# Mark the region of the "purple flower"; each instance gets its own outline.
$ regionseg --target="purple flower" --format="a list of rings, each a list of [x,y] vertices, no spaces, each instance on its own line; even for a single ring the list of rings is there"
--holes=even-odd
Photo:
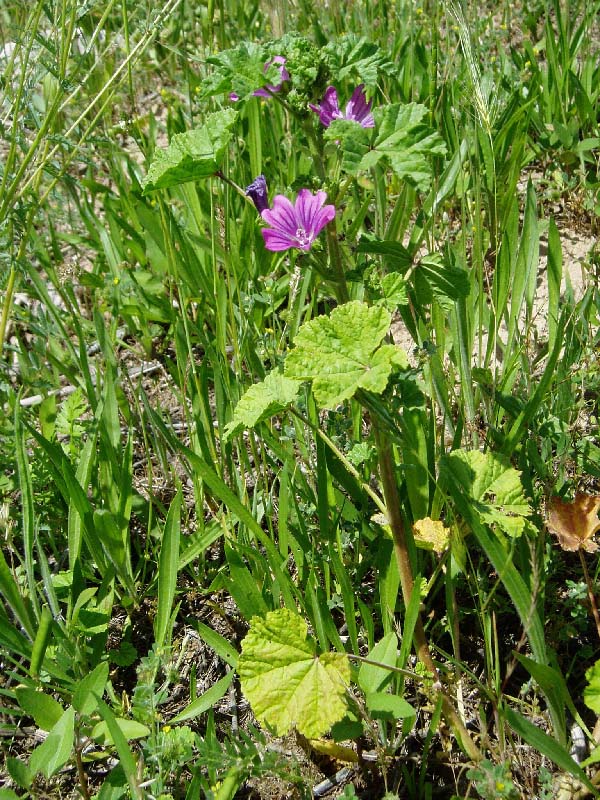
[[[309,250],[320,232],[335,216],[336,211],[333,205],[324,205],[327,198],[326,192],[320,191],[313,195],[308,189],[301,189],[294,205],[289,199],[282,195],[275,196],[272,209],[266,208],[261,213],[261,217],[272,227],[262,229],[262,233],[267,249],[274,252],[295,248],[305,251]]]
[[[266,179],[263,175],[259,175],[245,190],[245,194],[250,197],[259,213],[262,213],[264,210],[269,208],[268,200]]]
[[[273,58],[265,63],[263,71],[266,75],[270,66],[274,64],[278,66],[280,78],[280,82],[275,85],[268,84],[265,88],[258,89],[253,92],[254,97],[255,96],[270,98],[272,93],[280,92],[283,82],[290,80],[290,76],[285,67],[286,59],[281,56],[274,56]]]
[[[357,121],[363,128],[371,128],[375,126],[374,120],[371,110],[371,101],[367,102],[363,83],[354,90],[344,112],[340,111],[336,87],[332,86],[328,87],[319,106],[310,104],[310,108],[318,114],[321,122],[327,128],[334,119],[341,119]]]

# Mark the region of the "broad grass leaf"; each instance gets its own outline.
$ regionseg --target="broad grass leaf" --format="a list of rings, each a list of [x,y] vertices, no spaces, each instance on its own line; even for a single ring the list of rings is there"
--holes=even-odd
[[[150,735],[150,731],[148,727],[134,720],[119,718],[114,718],[114,721],[119,730],[126,740],[132,740],[144,738]],[[114,729],[104,720],[97,723],[92,730],[90,736],[100,744],[107,745],[111,745],[115,744],[114,737]]]
[[[144,194],[188,182],[207,178],[211,176],[220,168],[221,160],[232,136],[232,128],[237,118],[237,112],[231,108],[209,114],[201,128],[174,135],[167,148],[157,149],[143,185]]]
[[[350,680],[350,667],[346,655],[337,653],[324,653],[318,657],[314,640],[307,638],[307,625],[301,617],[284,608],[267,613],[264,618],[256,617],[252,620],[249,632],[243,642],[238,667],[242,690],[249,701],[256,716],[260,721],[272,727],[277,735],[284,735],[294,727],[307,738],[315,739],[325,734],[334,724],[342,719],[348,710],[345,693]]]
[[[97,706],[97,697],[102,697],[108,680],[109,668],[107,663],[101,663],[91,672],[80,681],[73,695],[73,706],[80,714],[89,715],[93,713]]]
[[[548,506],[547,528],[557,536],[560,547],[567,551],[575,551],[581,548],[588,552],[595,552],[598,548],[598,544],[591,539],[600,528],[600,520],[597,515],[600,508],[600,496],[593,496],[578,492],[572,502],[567,502],[558,497],[553,497]]]
[[[289,378],[277,371],[273,371],[267,375],[264,380],[251,386],[243,395],[235,408],[232,420],[225,428],[225,437],[229,438],[243,428],[253,428],[262,421],[269,418],[283,410],[296,399],[301,383],[300,381]]]
[[[42,772],[48,779],[54,774],[69,760],[73,748],[74,736],[74,729],[75,711],[71,705],[62,715],[49,733],[45,741],[34,750],[30,758],[29,767],[33,773]]]
[[[515,732],[537,751],[545,756],[566,772],[575,776],[596,794],[587,776],[581,767],[574,760],[562,745],[523,716],[509,707],[505,707],[503,712],[508,723]]]
[[[64,712],[64,710],[60,703],[49,695],[26,686],[18,686],[15,691],[18,703],[25,713],[32,717],[38,727],[45,731],[49,731],[58,723]]]
[[[379,692],[392,677],[392,672],[384,666],[378,666],[373,663],[362,663],[358,673],[358,684],[366,694]],[[396,667],[398,658],[398,639],[395,633],[391,632],[386,635],[372,648],[367,657],[369,661],[376,662],[387,666]]]
[[[488,452],[457,450],[446,457],[445,464],[471,500],[481,520],[492,527],[496,526],[509,536],[517,537],[523,534],[530,524],[526,517],[531,513],[531,508],[525,496],[519,472],[513,468],[507,458]]]
[[[385,390],[389,376],[394,365],[405,369],[408,365],[406,354],[402,349],[394,345],[380,345],[390,326],[391,315],[383,306],[370,307],[360,301],[352,301],[334,309],[329,317],[320,316],[304,324],[299,330],[295,340],[295,347],[286,358],[285,373],[288,377],[303,381],[309,380],[313,382],[313,392],[318,403],[325,408],[334,408],[345,400],[351,398],[360,388],[379,395]]]
[[[222,678],[217,681],[205,692],[200,696],[195,698],[190,704],[174,717],[170,721],[171,724],[180,723],[201,715],[217,704],[226,693],[235,676],[235,672],[232,670]]]

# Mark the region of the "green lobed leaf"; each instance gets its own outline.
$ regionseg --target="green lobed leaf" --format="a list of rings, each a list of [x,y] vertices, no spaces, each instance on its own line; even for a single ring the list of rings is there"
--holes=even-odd
[[[584,703],[593,711],[600,714],[600,659],[595,664],[586,671],[586,676],[587,684],[584,690],[583,697]]]
[[[446,264],[442,256],[433,253],[421,259],[418,264],[418,269],[421,275],[426,278],[434,294],[438,297],[444,297],[454,300],[467,297],[470,292],[470,282],[469,273],[465,270]]]
[[[336,81],[340,82],[348,78],[358,79],[367,86],[376,86],[380,70],[391,75],[398,70],[386,52],[380,46],[353,33],[349,33],[337,39],[330,41],[323,49],[325,61]]]
[[[357,175],[361,169],[361,161],[369,151],[371,140],[373,136],[372,130],[363,128],[356,120],[335,119],[325,130],[323,136],[326,141],[333,141],[341,149],[342,157],[341,167],[346,172],[352,175]]]
[[[350,679],[350,667],[346,654],[327,653],[317,656],[314,640],[307,638],[307,625],[301,617],[288,609],[282,608],[252,619],[249,632],[243,642],[238,667],[242,690],[249,701],[257,718],[262,722],[272,727],[277,735],[284,735],[294,727],[307,738],[319,738],[344,717],[348,709],[345,695]]]
[[[188,182],[210,177],[220,168],[220,164],[232,135],[232,128],[237,118],[237,112],[232,109],[225,109],[208,115],[204,124],[200,128],[174,135],[167,148],[156,150],[143,184],[144,194]]]
[[[267,375],[264,380],[251,386],[243,395],[235,408],[232,420],[225,428],[225,437],[229,438],[243,428],[253,428],[262,421],[269,418],[282,411],[296,399],[301,383],[300,381],[288,378],[276,370]]]
[[[513,468],[507,458],[490,452],[457,450],[445,457],[448,467],[465,492],[474,501],[473,505],[483,523],[501,528],[506,534],[512,537],[521,536],[530,524],[526,517],[531,513],[531,508],[525,496],[519,472]]]
[[[383,306],[370,307],[360,301],[352,301],[334,309],[329,317],[320,316],[304,324],[299,330],[295,340],[295,347],[286,358],[285,373],[288,377],[303,381],[309,380],[313,382],[313,392],[318,403],[325,408],[333,408],[362,389],[378,394],[384,391],[393,366],[404,368],[408,366],[406,354],[402,349],[394,345],[380,345],[390,327],[391,315]]]
[[[413,184],[421,191],[426,191],[430,187],[432,171],[429,160],[432,156],[445,154],[446,146],[441,136],[422,122],[423,118],[429,113],[425,106],[415,103],[408,104],[396,104],[373,110],[377,134],[372,149],[361,158],[359,169],[368,170],[377,164],[380,159],[385,157],[397,176]]]
[[[254,43],[245,41],[234,48],[225,50],[210,56],[205,61],[213,67],[212,72],[202,80],[200,98],[204,99],[219,94],[234,92],[241,100],[251,95],[253,91],[269,81],[264,73],[264,65],[267,58],[263,47]]]
[[[75,713],[74,708],[71,706],[63,712],[61,717],[51,730],[43,743],[33,750],[30,760],[29,766],[32,773],[43,772],[47,779],[57,772],[70,759],[74,740],[74,727]]]

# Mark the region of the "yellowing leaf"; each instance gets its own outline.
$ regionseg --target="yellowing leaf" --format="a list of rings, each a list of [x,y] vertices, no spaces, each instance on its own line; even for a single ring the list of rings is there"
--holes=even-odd
[[[441,521],[435,521],[428,517],[415,521],[413,528],[413,533],[416,545],[423,549],[432,550],[438,554],[443,553],[448,546],[450,533],[449,529],[445,527]]]
[[[242,690],[249,701],[258,720],[270,726],[277,735],[284,735],[294,727],[308,739],[317,739],[327,732],[331,726],[342,719],[347,711],[346,688],[350,680],[350,668],[346,654],[328,653],[317,656],[314,640],[307,638],[307,625],[301,617],[287,609],[280,609],[266,613],[265,618],[253,617],[249,632],[243,642],[238,667]]]
[[[597,513],[600,508],[600,496],[593,496],[578,492],[572,502],[566,502],[556,496],[549,502],[547,525],[550,531],[556,535],[560,546],[563,550],[570,551],[581,549],[594,553],[598,548],[598,544],[592,540],[592,536],[600,529],[600,520]]]

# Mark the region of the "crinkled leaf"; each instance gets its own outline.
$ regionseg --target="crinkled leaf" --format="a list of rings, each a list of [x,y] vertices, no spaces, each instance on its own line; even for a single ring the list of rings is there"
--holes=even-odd
[[[207,178],[213,175],[220,168],[220,164],[232,135],[231,129],[237,118],[237,112],[231,108],[209,114],[201,128],[174,135],[167,148],[157,149],[143,185],[146,193],[191,181]]]
[[[397,69],[385,52],[381,47],[355,34],[348,34],[327,44],[323,50],[325,61],[337,83],[352,77],[358,83],[363,83],[368,86],[376,86],[379,72],[393,74]]]
[[[244,394],[236,406],[231,422],[226,426],[225,434],[228,439],[242,428],[253,428],[265,419],[269,418],[283,410],[295,400],[302,382],[287,377],[277,371],[273,371],[262,381],[251,386]]]
[[[531,508],[525,496],[520,477],[520,472],[514,469],[507,458],[488,452],[458,450],[446,456],[445,465],[460,484],[484,523],[498,527],[511,537],[521,536],[530,525],[527,517],[531,512]]]
[[[431,168],[429,160],[433,155],[444,155],[447,149],[441,135],[421,122],[428,112],[425,106],[414,103],[403,105],[397,104],[375,109],[374,113],[377,135],[372,149],[362,157],[358,169],[367,170],[375,166],[381,158],[386,158],[397,176],[415,185],[420,191],[425,191],[429,188],[431,180]]]
[[[294,727],[307,738],[316,739],[326,733],[332,725],[343,718],[348,709],[345,693],[350,680],[350,667],[346,655],[335,653],[317,655],[314,640],[307,638],[307,625],[300,616],[285,608],[269,612],[263,618],[254,617],[247,635],[243,642],[238,667],[242,690],[249,701],[257,718],[272,727],[277,735],[284,735]]]
[[[448,548],[450,533],[449,529],[445,527],[441,521],[435,521],[428,517],[416,521],[413,525],[413,532],[415,543],[420,548],[433,551],[440,555]]]
[[[70,758],[74,741],[74,730],[75,710],[70,705],[52,729],[43,743],[34,749],[30,759],[29,766],[32,773],[43,772],[47,779],[57,772]]]
[[[234,92],[240,100],[251,95],[253,91],[269,82],[264,72],[264,65],[268,59],[263,47],[252,42],[244,41],[234,48],[222,51],[205,59],[213,68],[210,74],[204,78],[201,85],[200,98],[204,99],[219,94]]]
[[[549,502],[547,525],[551,532],[557,536],[560,547],[564,550],[574,551],[580,548],[589,552],[595,552],[598,548],[598,544],[592,540],[593,535],[600,529],[600,520],[597,515],[600,508],[600,496],[594,496],[578,492],[572,502],[566,502],[557,496]]]
[[[361,168],[362,160],[368,152],[373,133],[372,129],[363,128],[356,120],[334,119],[324,133],[324,139],[335,142],[337,147],[341,149],[342,155],[341,167],[346,172],[352,175],[357,175]]]
[[[352,301],[334,309],[329,316],[320,316],[304,324],[299,330],[295,340],[295,347],[286,358],[285,373],[288,377],[303,381],[312,380],[315,399],[322,407],[333,408],[362,389],[378,394],[383,392],[394,365],[405,369],[408,365],[406,354],[401,348],[388,344],[380,346],[390,327],[391,315],[383,306],[370,307],[360,301]]]

